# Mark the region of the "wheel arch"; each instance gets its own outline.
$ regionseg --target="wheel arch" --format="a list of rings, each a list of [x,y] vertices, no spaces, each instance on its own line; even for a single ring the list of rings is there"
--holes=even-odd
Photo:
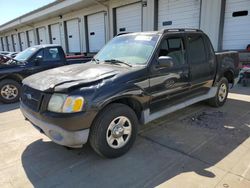
[[[23,79],[24,78],[20,75],[18,74],[14,74],[12,75],[7,75],[1,78],[0,81],[8,79],[16,81],[21,84]]]
[[[234,72],[233,71],[229,69],[229,70],[224,71],[223,75],[222,76],[226,78],[230,84],[234,84]]]
[[[143,105],[141,101],[136,98],[132,96],[119,96],[121,97],[114,98],[106,102],[102,105],[101,110],[108,106],[109,105],[114,103],[118,103],[126,105],[130,107],[135,113],[139,121],[141,120],[142,113],[143,109]]]

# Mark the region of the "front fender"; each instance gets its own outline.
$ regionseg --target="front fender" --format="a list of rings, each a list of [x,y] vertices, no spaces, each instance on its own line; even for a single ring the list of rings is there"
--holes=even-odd
[[[109,104],[116,101],[123,99],[131,99],[136,101],[140,104],[143,109],[147,107],[149,103],[150,99],[150,96],[142,89],[135,85],[131,86],[127,85],[127,87],[122,86],[119,88],[116,87],[116,91],[113,87],[113,89],[109,88],[111,89],[105,93],[102,92],[97,95],[96,96],[94,99],[94,103],[99,110],[103,108]]]

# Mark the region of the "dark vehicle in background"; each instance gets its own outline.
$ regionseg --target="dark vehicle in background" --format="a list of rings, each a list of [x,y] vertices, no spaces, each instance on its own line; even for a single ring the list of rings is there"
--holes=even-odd
[[[18,53],[19,52],[4,52],[2,55],[0,52],[0,64],[4,64],[5,63],[16,56]]]
[[[139,124],[145,124],[172,112],[203,100],[207,100],[212,106],[221,107],[226,101],[229,89],[229,84],[233,85],[237,83],[239,72],[239,58],[237,52],[222,52],[215,54],[211,43],[206,34],[199,30],[185,29],[173,29],[156,32],[146,32],[126,34],[115,37],[98,53],[92,61],[87,63],[67,66],[46,71],[30,76],[23,81],[23,92],[21,97],[20,108],[24,116],[37,128],[57,144],[75,148],[80,147],[88,141],[94,150],[102,156],[111,158],[120,156],[128,151],[135,141]]]
[[[0,65],[5,63],[11,59],[12,59],[12,58],[5,55],[0,54]]]
[[[4,103],[10,103],[17,102],[19,99],[21,91],[21,83],[24,78],[31,75],[45,70],[50,69],[61,66],[78,63],[88,62],[89,58],[85,59],[83,58],[79,59],[72,59],[66,58],[65,54],[61,46],[55,45],[37,45],[39,46],[34,46],[27,49],[19,53],[13,58],[9,58],[9,60],[5,62],[0,64],[0,101]],[[4,57],[8,58],[7,56]]]

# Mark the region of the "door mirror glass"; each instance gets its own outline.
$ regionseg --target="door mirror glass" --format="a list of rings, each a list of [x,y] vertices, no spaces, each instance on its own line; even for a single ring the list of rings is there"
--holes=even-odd
[[[174,63],[173,65],[173,58],[169,56],[160,56],[158,59],[159,67],[162,67],[169,68],[173,67]]]

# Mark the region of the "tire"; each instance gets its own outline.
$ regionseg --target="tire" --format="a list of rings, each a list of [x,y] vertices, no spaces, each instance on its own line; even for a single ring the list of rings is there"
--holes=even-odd
[[[21,84],[14,80],[9,79],[5,79],[5,80],[0,81],[0,101],[7,104],[9,103],[13,103],[19,101],[19,99],[21,91]]]
[[[208,101],[211,106],[215,107],[219,107],[223,106],[227,99],[228,94],[229,90],[229,86],[228,81],[225,77],[222,77],[218,83],[218,88],[216,94],[216,96],[212,98]]]
[[[131,108],[126,105],[118,103],[114,103],[109,105],[103,110],[99,114],[92,125],[90,132],[90,136],[89,141],[91,146],[97,154],[103,157],[108,158],[114,158],[119,157],[127,152],[133,145],[137,135],[138,127],[138,121],[137,117],[135,113]],[[120,120],[125,123],[123,127],[125,131],[129,132],[131,129],[130,134],[125,134],[127,132],[122,132],[120,128],[118,123]],[[117,140],[122,140],[126,141],[122,144],[119,144]],[[120,138],[119,135],[115,135],[115,133],[123,134]],[[112,131],[110,130],[113,125]],[[115,140],[112,142],[113,138]],[[114,131],[117,130],[118,132]]]

